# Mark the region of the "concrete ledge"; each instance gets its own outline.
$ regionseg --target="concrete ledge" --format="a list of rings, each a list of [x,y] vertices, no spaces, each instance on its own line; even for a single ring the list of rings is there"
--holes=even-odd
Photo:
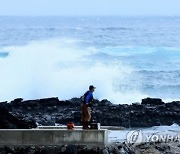
[[[50,146],[69,144],[85,145],[94,146],[105,146],[108,142],[108,131],[106,130],[77,130],[57,129],[3,129],[1,130],[0,131],[0,146],[45,146],[52,145]]]
[[[66,126],[38,126],[38,129],[65,129],[68,127]],[[125,130],[125,128],[124,127],[114,126],[100,126],[101,129],[115,130]],[[75,126],[75,129],[82,129],[82,126]]]

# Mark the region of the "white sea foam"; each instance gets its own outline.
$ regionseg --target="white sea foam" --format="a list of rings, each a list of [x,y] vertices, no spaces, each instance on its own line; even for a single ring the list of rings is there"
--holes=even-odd
[[[0,60],[0,86],[1,84],[0,93],[0,100],[11,100],[17,97],[21,97],[25,99],[35,99],[45,97],[57,96],[61,99],[68,99],[81,96],[87,89],[90,84],[96,85],[97,89],[95,93],[95,98],[102,99],[106,98],[115,103],[130,103],[141,100],[145,95],[140,92],[141,86],[141,82],[134,82],[133,78],[138,78],[134,72],[134,69],[118,61],[110,60],[102,60],[92,58],[92,55],[101,54],[95,47],[83,47],[79,40],[67,39],[53,39],[42,41],[35,41],[23,46],[13,46],[4,48],[3,51],[9,52],[9,56]]]

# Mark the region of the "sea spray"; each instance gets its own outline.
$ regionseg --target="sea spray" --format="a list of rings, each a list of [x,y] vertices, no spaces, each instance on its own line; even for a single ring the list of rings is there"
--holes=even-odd
[[[108,99],[114,103],[131,103],[135,101],[140,101],[141,98],[146,97],[140,92],[141,83],[134,82],[133,79],[138,77],[134,72],[133,68],[124,64],[121,62],[114,59],[104,60],[93,58],[101,52],[94,47],[84,47],[79,40],[63,38],[58,39],[52,39],[41,41],[34,41],[22,46],[13,46],[4,48],[3,50],[9,53],[9,56],[0,60],[0,70],[1,74],[0,79],[1,84],[0,95],[1,100],[10,100],[19,97],[26,99],[33,99],[47,97],[57,96],[61,99],[69,99],[73,97],[80,97],[87,89],[90,84],[94,84],[97,88],[95,94],[95,98],[102,99]]]

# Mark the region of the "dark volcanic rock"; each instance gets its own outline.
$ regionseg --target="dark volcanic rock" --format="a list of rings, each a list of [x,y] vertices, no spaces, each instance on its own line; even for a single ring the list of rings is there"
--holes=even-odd
[[[72,145],[54,146],[48,146],[28,147],[0,147],[0,153],[5,154],[149,154],[147,153],[154,154],[179,154],[180,148],[180,147],[179,143],[144,143],[137,145],[133,145],[125,143],[115,143],[117,144],[112,144],[105,147],[104,148],[100,147],[88,148],[87,146]]]
[[[25,119],[22,117],[18,117],[18,118],[9,113],[7,109],[1,106],[0,107],[0,114],[1,112],[0,121],[0,129],[21,129],[36,128],[37,126],[34,120],[32,119]]]
[[[146,99],[142,99],[142,103],[140,104],[147,105],[153,105],[151,106],[156,105],[162,105],[165,103],[163,102],[162,101],[162,100],[158,98],[144,98]]]
[[[72,145],[65,145],[61,146],[47,146],[29,147],[0,147],[0,154],[2,153],[3,154],[103,154],[103,149],[98,147],[96,148],[87,148],[86,146]]]
[[[92,118],[96,121],[101,123],[101,125],[116,126],[121,126],[129,128],[130,127],[148,127],[157,125],[171,125],[174,123],[180,124],[180,102],[163,103],[161,99],[147,98],[142,100],[142,103],[133,103],[132,105],[124,104],[118,104],[120,105],[113,104],[109,101],[105,99],[101,101],[97,100],[94,100],[92,111]],[[47,98],[35,100],[28,100],[24,101],[21,99],[16,99],[9,103],[4,102],[0,103],[0,107],[4,108],[0,111],[5,115],[12,118],[5,118],[4,119],[2,115],[0,120],[4,123],[3,128],[7,127],[8,128],[18,128],[14,124],[12,119],[14,118],[20,123],[19,128],[27,127],[28,128],[35,127],[35,121],[40,125],[46,125],[46,126],[58,124],[61,125],[65,125],[69,122],[74,122],[76,126],[81,124],[81,98],[73,98],[69,100],[64,101],[60,100],[56,97],[53,98]],[[26,123],[26,126],[23,124]]]
[[[18,103],[23,101],[23,99],[21,98],[17,98],[12,101],[10,102],[13,103],[17,103],[18,105]]]

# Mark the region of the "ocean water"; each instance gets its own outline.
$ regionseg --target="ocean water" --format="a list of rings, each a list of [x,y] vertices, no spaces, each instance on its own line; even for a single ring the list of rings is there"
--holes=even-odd
[[[159,141],[163,143],[172,142],[170,143],[177,141],[178,143],[180,139],[179,136],[180,130],[180,126],[176,124],[174,124],[170,126],[155,126],[147,128],[133,128],[122,130],[109,131],[109,135],[108,142],[111,143],[121,143],[126,142],[126,143],[130,141],[130,143],[136,143],[136,145],[143,143],[151,142],[151,143]],[[137,135],[136,141],[132,140],[132,138],[130,138],[132,134],[132,133],[136,133],[133,135]],[[162,138],[163,137],[165,138]],[[135,142],[132,142],[133,141]]]
[[[0,101],[8,100],[9,101],[15,98],[20,97],[28,99],[57,96],[61,99],[68,99],[81,96],[87,89],[90,84],[96,85],[95,98],[102,99],[106,98],[115,103],[127,103],[140,102],[142,98],[149,97],[160,97],[165,101],[180,100],[180,17],[10,17],[0,16]]]

